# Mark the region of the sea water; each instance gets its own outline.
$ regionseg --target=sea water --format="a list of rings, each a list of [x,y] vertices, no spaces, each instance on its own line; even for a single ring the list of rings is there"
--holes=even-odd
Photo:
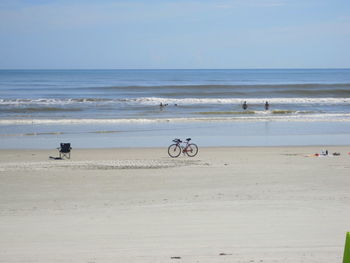
[[[350,69],[261,69],[259,70],[0,70],[0,148],[55,148],[59,142],[70,142],[77,148],[106,147],[162,147],[170,143],[172,139],[190,137],[202,146],[236,146],[309,145],[339,145],[350,144]],[[241,109],[244,101],[249,105],[246,110]],[[265,102],[269,102],[269,108],[265,109]]]

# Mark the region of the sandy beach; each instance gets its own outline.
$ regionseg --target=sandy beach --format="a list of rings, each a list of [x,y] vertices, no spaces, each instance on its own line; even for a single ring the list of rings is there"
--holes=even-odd
[[[175,159],[168,158],[166,148],[114,149],[73,149],[71,160],[50,160],[48,156],[57,156],[57,150],[0,150],[0,262],[153,262],[279,262],[283,263],[310,262],[324,263],[341,262],[346,232],[350,230],[350,154],[350,147],[238,147],[201,148],[198,156],[191,158],[183,156]],[[314,153],[320,152],[324,148],[330,153],[339,152],[341,156],[313,157]]]

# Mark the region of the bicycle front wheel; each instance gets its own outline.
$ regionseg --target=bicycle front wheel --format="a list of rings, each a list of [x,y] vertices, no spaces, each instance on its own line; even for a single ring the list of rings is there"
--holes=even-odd
[[[177,145],[177,144],[173,144],[169,146],[168,149],[168,153],[170,157],[174,158],[178,157],[181,153],[181,149],[180,146]]]
[[[193,157],[197,155],[198,151],[198,146],[195,144],[189,144],[186,149],[186,153],[189,157]]]

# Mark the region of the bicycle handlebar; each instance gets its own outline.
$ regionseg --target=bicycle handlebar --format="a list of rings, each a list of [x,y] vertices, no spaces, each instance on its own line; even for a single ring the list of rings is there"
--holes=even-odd
[[[176,137],[173,141],[173,142],[178,143],[182,143],[185,142],[181,140],[177,138]],[[187,144],[191,139],[192,138],[187,138],[186,140]]]

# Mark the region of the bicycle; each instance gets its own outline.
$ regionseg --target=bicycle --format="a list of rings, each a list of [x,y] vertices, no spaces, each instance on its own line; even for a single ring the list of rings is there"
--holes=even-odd
[[[170,157],[174,158],[178,157],[181,153],[182,152],[183,154],[187,154],[187,156],[192,157],[196,156],[198,152],[198,147],[197,145],[193,143],[189,143],[191,140],[191,138],[187,138],[185,142],[181,141],[181,140],[176,138],[172,141],[176,143],[175,144],[171,144],[168,148],[168,153]]]

